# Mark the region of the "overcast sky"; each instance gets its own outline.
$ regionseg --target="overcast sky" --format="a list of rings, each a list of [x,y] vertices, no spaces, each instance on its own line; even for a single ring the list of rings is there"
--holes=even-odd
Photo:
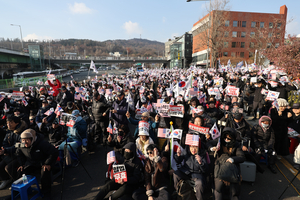
[[[9,25],[14,23],[22,26],[23,40],[34,39],[67,39],[71,38],[82,39],[88,39],[100,41],[119,39],[125,39],[140,38],[164,42],[175,36],[180,36],[191,29],[194,23],[204,16],[207,12],[206,8],[208,3],[204,1],[192,2],[187,3],[186,0],[80,0],[76,1],[66,0],[53,0],[49,1],[39,0],[0,0],[0,38],[20,38],[20,34],[19,27]],[[231,11],[261,12],[268,13],[279,13],[280,6],[285,4],[288,8],[288,19],[293,18],[293,21],[287,25],[287,34],[300,35],[300,0],[230,0]]]

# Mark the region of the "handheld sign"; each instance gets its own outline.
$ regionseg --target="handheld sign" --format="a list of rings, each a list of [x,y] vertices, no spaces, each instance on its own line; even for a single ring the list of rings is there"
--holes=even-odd
[[[127,174],[126,169],[124,164],[119,164],[121,165],[113,165],[113,170],[114,176],[113,174],[116,184],[119,180],[120,178],[123,182],[127,182]]]

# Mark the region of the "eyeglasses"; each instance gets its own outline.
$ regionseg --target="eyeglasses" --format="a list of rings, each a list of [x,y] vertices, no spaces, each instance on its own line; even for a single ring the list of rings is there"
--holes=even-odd
[[[153,152],[154,151],[149,151],[151,152],[147,152],[147,155],[150,155],[151,154],[152,156]]]

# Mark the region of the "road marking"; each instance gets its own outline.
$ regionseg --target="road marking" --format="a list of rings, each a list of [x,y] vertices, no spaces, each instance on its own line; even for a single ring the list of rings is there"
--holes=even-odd
[[[281,157],[280,161],[283,165],[284,164],[285,167],[290,171],[291,171],[291,173],[295,176],[296,175],[298,171],[288,162],[285,158]],[[300,174],[298,174],[297,177],[298,180],[300,180]]]

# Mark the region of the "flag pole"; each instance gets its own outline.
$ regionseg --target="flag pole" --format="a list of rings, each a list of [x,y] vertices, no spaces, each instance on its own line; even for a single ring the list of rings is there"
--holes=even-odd
[[[174,152],[172,152],[173,150],[173,136],[170,140],[170,170],[172,170],[172,157]],[[170,121],[170,131],[172,134],[173,129],[172,131],[173,123],[174,122]],[[170,176],[170,185],[172,185],[172,176]]]

